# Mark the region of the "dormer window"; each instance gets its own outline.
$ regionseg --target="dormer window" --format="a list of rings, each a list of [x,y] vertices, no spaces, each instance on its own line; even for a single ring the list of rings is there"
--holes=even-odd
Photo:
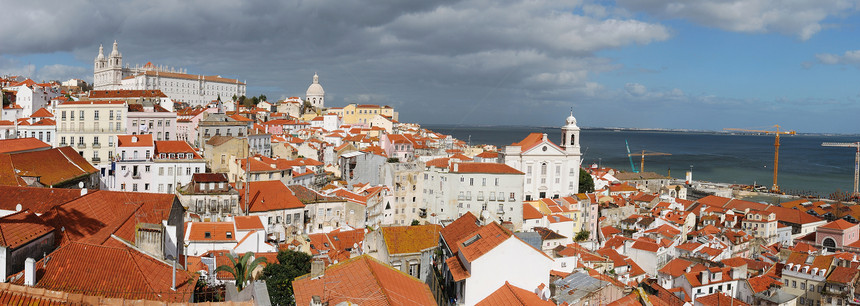
[[[226,231],[226,238],[231,239],[232,239],[233,235],[232,236],[232,232],[228,231],[227,233]]]
[[[205,232],[204,234],[204,238],[207,239],[211,239],[211,232]]]

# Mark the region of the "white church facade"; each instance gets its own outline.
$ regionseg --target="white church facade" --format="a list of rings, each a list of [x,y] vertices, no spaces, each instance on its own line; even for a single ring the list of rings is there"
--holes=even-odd
[[[94,61],[94,79],[93,86],[94,90],[148,90],[159,89],[173,101],[186,103],[192,106],[203,106],[220,97],[224,101],[231,100],[233,96],[239,97],[246,94],[246,84],[236,79],[224,78],[220,76],[210,76],[187,74],[185,70],[154,65],[150,63],[140,66],[131,67],[122,65],[122,55],[118,50],[118,45],[115,40],[111,54],[105,58],[103,48],[99,46],[99,53]]]
[[[305,101],[315,108],[320,109],[324,108],[324,103],[325,93],[322,86],[319,82],[319,77],[316,73],[313,77],[313,83],[311,84],[306,92],[306,97]]]
[[[576,124],[576,120],[571,113],[562,129],[562,137],[560,145],[554,143],[547,138],[547,134],[539,133],[532,133],[521,141],[505,147],[502,152],[504,163],[524,173],[524,188],[523,192],[526,201],[544,198],[555,198],[569,196],[578,193],[579,185],[579,176],[581,161],[581,153],[579,139],[580,129]]]

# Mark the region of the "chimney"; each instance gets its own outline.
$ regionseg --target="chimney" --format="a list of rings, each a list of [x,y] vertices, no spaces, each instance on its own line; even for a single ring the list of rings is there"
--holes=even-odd
[[[320,296],[316,295],[312,296],[312,297],[309,305],[312,306],[324,306],[324,305],[321,300]]]
[[[706,269],[700,272],[700,281],[702,285],[707,285],[709,282],[709,271]]]
[[[36,282],[35,260],[32,258],[27,258],[25,261],[25,272],[24,285],[27,286],[31,286],[29,287],[35,286]]]
[[[311,279],[315,279],[324,276],[325,266],[324,262],[321,260],[314,260],[311,264]]]

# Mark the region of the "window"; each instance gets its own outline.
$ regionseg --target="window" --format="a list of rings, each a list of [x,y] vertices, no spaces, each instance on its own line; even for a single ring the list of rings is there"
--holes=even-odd
[[[62,111],[61,116],[62,120],[66,120],[67,116],[66,115],[66,111]]]
[[[204,234],[204,238],[209,239],[211,239],[211,232],[205,232]]]
[[[133,183],[132,186],[132,191],[138,191],[138,185],[137,183]]]
[[[150,167],[151,166],[147,165],[143,168],[145,168],[145,172],[148,173],[150,172]]]
[[[806,285],[805,283],[801,283],[800,285],[800,289],[802,290],[806,290]]]
[[[190,175],[192,174],[191,172],[192,168],[191,167],[187,167],[186,170],[186,175]]]
[[[114,112],[115,111],[111,110],[109,112],[109,120],[113,120],[114,118]]]
[[[99,120],[99,112],[100,111],[96,110],[94,112],[94,120]]]
[[[470,186],[474,186],[474,178],[470,178],[469,180],[469,184]]]
[[[149,183],[145,183],[144,186],[144,190],[146,191],[150,190],[149,189],[150,184]]]
[[[482,178],[482,186],[486,186],[486,178]]]
[[[164,184],[159,184],[158,186],[158,190],[156,190],[160,193],[164,191]]]
[[[547,173],[547,165],[546,163],[542,163],[541,166],[541,175],[546,175]]]
[[[513,202],[514,200],[515,202],[515,193],[511,192],[513,193],[510,193],[509,201]]]
[[[80,119],[83,120],[84,120],[85,117],[84,112],[82,109],[80,112],[79,110]]]

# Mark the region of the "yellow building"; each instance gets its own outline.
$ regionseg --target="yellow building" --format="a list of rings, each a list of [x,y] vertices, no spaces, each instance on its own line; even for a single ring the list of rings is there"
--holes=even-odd
[[[126,135],[126,115],[128,106],[125,101],[106,101],[84,100],[82,101],[68,101],[56,107],[55,115],[58,119],[57,123],[59,146],[70,146],[77,151],[97,168],[104,168],[110,165],[110,159],[114,152],[114,142],[117,135]]]
[[[342,108],[329,108],[327,112],[335,113],[343,119],[343,124],[362,124],[369,125],[373,118],[377,115],[387,116],[396,121],[398,120],[398,113],[394,111],[394,108],[389,106],[384,106],[365,104],[362,105],[350,104]]]

